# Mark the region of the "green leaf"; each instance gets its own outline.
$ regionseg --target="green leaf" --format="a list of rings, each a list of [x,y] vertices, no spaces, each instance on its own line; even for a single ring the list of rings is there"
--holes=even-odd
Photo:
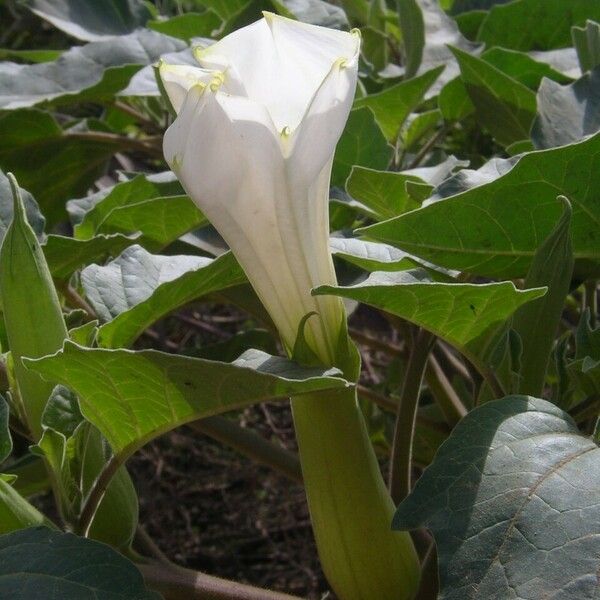
[[[585,397],[592,397],[600,394],[600,360],[594,360],[588,356],[584,358],[572,361],[567,364],[567,370],[570,378],[577,388],[582,391]]]
[[[125,88],[133,75],[143,66],[153,63],[165,53],[183,49],[185,42],[145,29],[141,29],[133,33],[103,41],[92,42],[83,46],[75,46],[61,55],[57,61],[39,64],[28,65],[5,62],[0,63],[0,108],[7,110],[28,107],[43,103],[64,104],[79,102],[108,100],[113,98],[116,93]]]
[[[511,170],[496,180],[382,223],[360,230],[358,234],[394,245],[414,255],[444,267],[491,277],[521,278],[526,274],[539,243],[549,235],[562,212],[562,204],[556,201],[557,194],[566,196],[573,205],[572,236],[576,276],[583,278],[591,274],[600,274],[600,245],[597,240],[600,217],[600,206],[594,191],[600,184],[600,133],[586,140],[567,146],[523,155]]]
[[[330,238],[330,247],[333,255],[341,258],[367,271],[400,271],[423,266],[408,254],[389,245],[361,240],[357,238]]]
[[[202,37],[211,38],[221,25],[221,20],[217,14],[210,10],[200,13],[188,13],[174,16],[168,19],[148,21],[147,26],[151,29],[157,31],[163,34],[178,38],[190,42],[193,38]]]
[[[83,240],[91,239],[98,233],[101,226],[105,221],[111,222],[111,213],[117,209],[154,199],[181,195],[183,191],[180,184],[171,172],[166,172],[154,176],[138,175],[129,180],[121,182],[114,186],[97,194],[68,202],[67,209],[74,225],[74,237]]]
[[[407,499],[400,503],[392,527],[403,530],[426,526],[432,531],[437,545],[442,600],[467,600],[479,598],[594,598],[597,592],[597,557],[600,522],[598,503],[600,487],[599,450],[590,439],[580,435],[570,416],[548,402],[525,396],[509,396],[474,409],[458,424],[439,450],[433,463],[424,473]]]
[[[435,189],[429,200],[430,203],[452,196],[472,188],[478,187],[496,180],[510,171],[518,161],[519,157],[513,157],[508,159],[494,158],[490,160],[477,170],[465,169],[460,170],[440,183]]]
[[[44,254],[53,278],[63,280],[68,279],[76,270],[93,262],[99,262],[109,257],[119,255],[123,250],[137,241],[138,235],[129,236],[116,234],[112,235],[100,235],[87,240],[83,240],[57,235],[49,235],[42,247]]]
[[[573,27],[571,31],[573,43],[577,53],[582,72],[588,71],[600,66],[600,24],[593,21],[587,20],[584,27]]]
[[[529,272],[523,284],[528,288],[545,286],[549,289],[545,296],[520,308],[515,314],[513,321],[513,329],[520,335],[522,346],[519,393],[539,396],[543,391],[546,372],[551,351],[570,287],[573,268],[573,259],[570,229],[572,211],[569,202],[563,198],[564,207],[563,214],[552,232],[539,248],[534,256]]]
[[[58,385],[54,389],[45,408],[42,418],[42,422],[43,426],[63,435],[67,439],[73,436],[77,428],[83,421],[83,419],[76,396],[70,390],[64,386]]]
[[[474,112],[475,108],[460,77],[456,77],[448,82],[441,90],[438,99],[438,106],[445,120],[450,122],[463,120]]]
[[[208,224],[208,220],[187,195],[152,198],[113,208],[102,221],[97,224],[96,233],[124,232],[126,233],[141,232],[140,244],[152,250],[160,250],[190,231]],[[81,229],[77,229],[80,236]]]
[[[10,455],[13,448],[12,439],[9,426],[9,407],[6,401],[2,395],[0,395],[0,463],[3,463]]]
[[[58,59],[64,51],[60,50],[41,49],[37,50],[26,50],[6,48],[2,48],[0,51],[0,60],[15,59],[26,62],[38,63],[54,61]]]
[[[16,480],[12,484],[13,489],[26,498],[48,491],[50,488],[50,482],[48,476],[48,469],[41,458],[29,452],[5,467],[4,467],[10,474],[15,476]]]
[[[343,0],[342,4],[347,15],[349,16],[353,23],[364,24],[368,23],[370,9],[369,0]]]
[[[564,86],[547,79],[543,80],[538,92],[537,99],[538,114],[533,125],[531,136],[536,148],[543,149],[566,145],[580,140],[586,136],[594,134],[600,130],[600,66],[587,73],[571,85]]]
[[[495,5],[504,4],[511,0],[454,0],[452,3],[451,13],[454,15],[469,11],[480,10],[486,11]]]
[[[537,50],[549,50],[566,47],[571,44],[571,26],[585,24],[587,18],[600,22],[600,4],[586,0],[521,0],[516,0],[505,4],[492,7],[479,30],[479,40],[486,43],[487,47],[496,46],[522,51]]]
[[[305,369],[287,360],[257,351],[246,352],[231,364],[171,355],[151,350],[138,352],[84,348],[67,341],[62,351],[52,356],[28,362],[28,367],[48,378],[68,386],[78,394],[82,414],[103,433],[116,455],[127,456],[151,439],[187,422],[236,409],[269,399],[295,396],[320,390],[344,387],[348,384],[337,376],[338,370]]]
[[[404,44],[406,77],[409,78],[415,76],[419,70],[423,56],[423,50],[425,46],[425,28],[423,14],[417,0],[397,0],[402,38]]]
[[[159,600],[160,596],[156,593],[148,591],[141,575],[130,561],[106,545],[68,533],[54,531],[44,528],[31,528],[0,537],[0,595],[15,600],[70,600],[98,600]]]
[[[0,534],[4,534],[29,527],[43,525],[50,527],[55,527],[40,511],[31,504],[12,487],[12,485],[0,477]],[[2,587],[0,583],[0,596],[3,594]],[[5,597],[12,598],[16,596],[9,595]]]
[[[537,90],[541,82],[544,77],[548,78],[563,84],[570,83],[572,78],[560,71],[555,69],[551,64],[542,61],[544,53],[537,53],[538,61],[526,53],[498,47],[487,49],[481,56],[481,58],[511,78],[519,82],[532,90]]]
[[[152,255],[139,246],[131,246],[118,258],[105,266],[91,265],[82,271],[81,280],[87,298],[104,324],[98,329],[97,340],[101,346],[114,348],[129,345],[150,325],[174,310],[200,297],[245,282],[245,276],[232,254],[228,253],[215,259],[193,256],[170,256]]]
[[[24,3],[30,10],[66,33],[80,40],[87,41],[92,41],[114,36],[121,36],[132,32],[139,27],[143,27],[151,15],[147,5],[141,0],[102,0],[102,2],[83,2],[76,0],[25,0]]]
[[[414,78],[401,82],[378,93],[358,98],[353,105],[357,108],[366,107],[371,109],[380,128],[388,140],[392,142],[396,139],[402,125],[406,119],[421,103],[427,91],[432,85],[443,70],[443,65]]]
[[[412,322],[430,331],[454,346],[464,354],[476,365],[484,364],[493,332],[500,329],[511,314],[520,306],[543,295],[545,289],[517,290],[511,282],[492,283],[479,285],[438,282],[431,282],[422,268],[410,271],[373,273],[364,281],[352,286],[319,286],[313,293],[320,295],[335,295],[355,300],[378,308]]]
[[[474,104],[478,121],[504,146],[529,137],[530,128],[536,113],[536,102],[534,92],[481,59],[455,48],[451,48],[459,64],[461,71],[461,76],[471,100]]]
[[[376,123],[373,113],[367,108],[359,108],[351,111],[346,126],[336,150],[332,174],[332,186],[343,186],[353,166],[358,165],[375,169],[386,169],[391,159],[394,150],[388,144],[382,132]]]
[[[346,183],[346,190],[350,196],[365,205],[371,215],[377,220],[387,219],[417,208],[421,205],[411,197],[406,190],[406,183],[410,181],[418,183],[426,183],[417,176],[388,171],[379,171],[354,165]]]
[[[418,143],[424,136],[432,131],[440,122],[442,118],[441,110],[435,109],[428,111],[411,115],[408,117],[400,133],[400,138],[402,145],[404,151],[412,151]]]
[[[251,4],[251,0],[197,0],[198,4],[211,11],[217,14],[223,23],[219,33],[222,36],[229,32],[235,24],[237,20]]]
[[[50,225],[62,219],[64,214],[64,201],[69,198],[86,192],[93,183],[103,172],[107,162],[114,153],[122,149],[121,144],[111,138],[91,139],[83,139],[75,133],[64,132],[54,118],[49,114],[36,109],[25,109],[0,113],[0,164],[5,172],[11,171],[16,175],[21,184],[36,197]]]

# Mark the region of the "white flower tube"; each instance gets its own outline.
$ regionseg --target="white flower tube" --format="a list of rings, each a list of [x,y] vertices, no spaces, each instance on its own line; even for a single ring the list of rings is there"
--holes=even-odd
[[[314,311],[320,318],[309,318],[304,332],[309,346],[324,363],[332,364],[344,314],[341,301],[333,297],[312,297],[310,290],[320,284],[335,284],[335,275],[328,246],[328,217],[329,181],[334,150],[351,109],[356,83],[360,36],[308,25],[267,14],[264,19],[236,32],[195,55],[203,68],[161,65],[159,71],[165,89],[178,116],[164,137],[164,155],[186,190],[230,246],[277,327],[288,351],[292,351],[302,317]]]
[[[304,342],[322,364],[339,366],[348,362],[342,351],[348,348],[344,307],[339,297],[311,296],[311,289],[324,284],[335,285],[336,280],[329,248],[329,185],[334,152],[352,105],[357,80],[360,34],[326,29],[265,13],[265,18],[231,34],[195,55],[201,67],[160,65],[159,72],[165,90],[177,116],[164,138],[164,156],[186,190],[231,248],[278,329],[288,353],[293,351],[305,315],[316,313],[304,323]],[[418,561],[408,534],[391,532],[393,506],[382,479],[353,390],[346,393],[291,400],[310,511],[323,568],[340,600],[400,600],[412,597],[419,577]]]

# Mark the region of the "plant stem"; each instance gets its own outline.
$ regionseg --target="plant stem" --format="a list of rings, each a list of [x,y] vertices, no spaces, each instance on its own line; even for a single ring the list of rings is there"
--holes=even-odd
[[[384,410],[394,413],[397,413],[398,403],[394,399],[376,392],[362,385],[358,385],[357,390],[359,397],[367,399],[371,401]]]
[[[432,353],[429,357],[425,374],[425,378],[428,386],[445,418],[446,421],[450,427],[455,426],[468,412],[460,398],[452,386],[434,355]]]
[[[335,593],[343,600],[407,600],[413,597],[418,583],[420,571],[419,561],[409,534],[390,530],[395,508],[384,482],[353,387],[337,391],[316,392],[292,399],[293,416],[311,518],[323,569]]]
[[[82,298],[75,289],[66,282],[55,282],[55,283],[69,305],[74,308],[78,308],[84,311],[88,319],[93,320],[97,318],[94,310],[87,301]]]
[[[137,564],[148,586],[162,594],[166,600],[301,600],[300,598],[282,593],[267,590],[211,576],[203,573],[181,568],[175,568],[160,564],[147,565],[143,564]]]
[[[162,150],[160,146],[155,143],[155,138],[149,138],[142,140],[105,132],[84,131],[80,132],[65,133],[64,137],[68,139],[72,139],[95,142],[102,144],[112,144],[121,146],[122,149],[126,149],[134,151],[140,151],[144,153],[157,158],[162,157]],[[162,139],[160,135],[158,139]]]
[[[598,311],[597,286],[597,280],[588,280],[585,284],[585,305],[590,311],[590,326],[594,329],[596,326],[597,317]]]
[[[439,592],[438,569],[438,565],[436,547],[432,542],[423,560],[422,567],[422,575],[421,584],[417,594],[414,600],[436,600]]]
[[[94,517],[100,503],[112,478],[123,462],[121,455],[113,455],[108,462],[97,478],[84,502],[76,528],[77,533],[85,537],[88,535]]]
[[[434,335],[423,329],[419,329],[416,335],[413,347],[409,359],[399,402],[393,439],[389,477],[389,488],[393,501],[397,504],[407,496],[411,489],[412,451],[418,404],[419,394],[430,350],[435,339]]]
[[[273,469],[296,483],[303,483],[300,461],[297,455],[265,439],[254,431],[241,427],[230,419],[220,416],[214,416],[190,423],[189,426],[195,430],[207,435],[216,440],[233,448],[242,454],[260,463]]]

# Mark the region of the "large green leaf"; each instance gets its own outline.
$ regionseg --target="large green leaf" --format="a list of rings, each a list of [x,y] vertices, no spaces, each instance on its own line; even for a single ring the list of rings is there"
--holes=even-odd
[[[83,2],[79,0],[25,0],[24,4],[33,12],[68,34],[80,40],[87,41],[92,41],[114,36],[121,36],[132,32],[139,27],[143,27],[151,15],[147,5],[141,0],[103,0],[99,2]]]
[[[523,156],[511,170],[494,181],[396,218],[361,230],[362,235],[397,246],[405,251],[445,267],[493,277],[521,277],[526,274],[534,254],[541,241],[549,235],[562,212],[562,204],[556,200],[558,194],[566,196],[573,206],[572,235],[576,274],[583,277],[589,274],[600,274],[600,245],[598,241],[598,227],[600,220],[600,133],[586,140],[569,146],[529,153]]]
[[[510,396],[475,409],[460,422],[440,448],[433,463],[418,481],[411,495],[399,505],[394,521],[394,529],[410,529],[425,526],[431,529],[437,545],[442,600],[471,600],[487,598],[532,600],[541,598],[572,599],[596,598],[598,590],[597,575],[600,546],[600,452],[591,439],[580,435],[570,416],[548,402],[525,396]]]
[[[244,282],[246,277],[230,252],[215,259],[193,256],[167,256],[153,255],[137,245],[127,249],[115,260],[105,266],[91,265],[82,271],[81,280],[87,298],[104,324],[98,331],[98,343],[105,347],[128,346],[150,325],[172,311],[200,297]]]
[[[406,119],[421,103],[427,91],[432,85],[443,70],[443,65],[424,73],[417,77],[403,81],[378,93],[358,98],[355,102],[356,108],[367,107],[371,109],[379,126],[388,140],[392,142],[397,138],[400,128]]]
[[[512,169],[519,159],[519,157],[512,157],[508,159],[498,158],[493,158],[477,170],[467,169],[462,169],[457,172],[443,181],[437,186],[428,200],[429,203],[449,197],[472,188],[478,187],[491,182],[506,174]]]
[[[117,209],[154,199],[184,194],[180,184],[170,171],[155,175],[137,175],[129,180],[121,182],[111,188],[103,190],[99,193],[68,202],[67,210],[74,225],[74,234],[76,238],[84,240],[90,239],[99,232],[99,228],[106,222],[111,223],[111,213]]]
[[[109,158],[116,152],[123,149],[120,142],[110,137],[97,136],[91,139],[84,139],[76,133],[64,132],[54,118],[48,113],[35,109],[25,109],[0,113],[0,166],[5,172],[12,171],[22,186],[29,190],[36,198],[40,204],[46,217],[51,225],[64,216],[64,202],[67,198],[84,193],[102,173]]]
[[[356,238],[330,238],[330,247],[333,255],[337,256],[367,271],[402,271],[422,265],[406,253],[392,246],[385,244],[367,241]]]
[[[109,546],[68,533],[62,533],[41,527],[22,530],[0,537],[0,596],[14,600],[112,600],[159,600],[160,596],[147,590],[142,577],[133,564]]]
[[[332,185],[343,186],[353,166],[358,165],[376,169],[386,169],[391,159],[394,150],[387,142],[376,122],[372,112],[367,108],[359,108],[351,111],[348,121],[336,150],[332,173]]]
[[[96,233],[124,232],[128,233],[140,232],[142,236],[139,243],[152,250],[160,250],[186,233],[194,229],[208,224],[207,219],[187,195],[152,198],[114,208],[97,226]]]
[[[103,101],[113,98],[116,93],[125,88],[133,75],[143,66],[153,63],[163,54],[185,48],[184,42],[146,29],[141,29],[133,33],[103,41],[92,42],[83,46],[75,46],[61,55],[56,61],[31,65],[4,62],[0,63],[0,109],[13,109],[32,106],[50,101],[55,104],[61,104],[88,101]]]
[[[101,431],[117,455],[126,457],[151,439],[186,422],[240,408],[272,398],[284,398],[320,390],[344,387],[348,383],[338,377],[339,371],[302,368],[286,359],[272,356],[256,350],[248,351],[231,364],[166,354],[152,350],[139,352],[84,348],[71,342],[66,342],[63,350],[54,355],[35,361],[27,361],[27,365],[49,380],[60,382],[74,390],[78,395],[83,415]]]
[[[519,306],[544,294],[545,289],[519,290],[510,282],[483,284],[465,284],[431,281],[423,269],[393,272],[374,272],[363,282],[347,287],[321,286],[314,290],[315,294],[337,295],[371,305],[410,321],[428,330],[456,347],[474,363],[480,365],[486,362],[486,354],[493,349],[487,345],[494,339],[494,332],[502,327],[507,319]]]
[[[531,135],[534,145],[541,149],[565,145],[579,140],[600,130],[600,67],[597,67],[571,85],[563,86],[548,79],[544,79],[538,91],[537,100],[538,115],[533,125]]]
[[[502,145],[507,146],[515,142],[529,138],[529,133],[536,111],[536,101],[534,92],[516,80],[510,77],[484,60],[455,48],[451,49],[458,61],[461,72],[461,77],[471,100],[475,107],[478,120]]]
[[[571,82],[572,80],[569,76],[561,71],[554,68],[550,62],[544,62],[545,53],[536,53],[537,60],[527,53],[498,47],[494,47],[485,51],[481,56],[486,62],[492,65],[513,79],[521,83],[532,90],[537,90],[544,76],[545,77],[564,84]]]
[[[489,47],[494,45],[522,51],[537,50],[548,50],[565,47],[571,45],[571,27],[575,25],[584,25],[587,19],[600,21],[600,3],[585,0],[516,0],[507,4],[492,7],[480,28],[478,39]]]
[[[48,236],[42,248],[53,278],[58,279],[68,279],[76,270],[93,262],[98,262],[110,256],[116,256],[129,246],[136,242],[138,236],[126,236],[119,234],[112,235],[101,235],[85,240],[79,240],[74,238],[57,235]]]
[[[419,207],[420,204],[409,195],[406,189],[407,182],[411,181],[415,183],[426,183],[417,176],[388,171],[382,171],[354,166],[346,183],[346,190],[350,196],[366,206],[371,216],[378,220],[389,219]]]

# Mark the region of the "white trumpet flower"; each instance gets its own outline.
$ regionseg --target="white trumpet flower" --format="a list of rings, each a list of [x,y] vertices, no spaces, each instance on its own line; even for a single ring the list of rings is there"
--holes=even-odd
[[[326,365],[335,363],[336,348],[345,316],[342,303],[337,297],[311,297],[311,289],[322,284],[336,284],[329,246],[328,196],[333,155],[351,108],[356,85],[360,34],[328,29],[265,13],[264,18],[231,34],[207,48],[194,52],[201,68],[161,64],[158,72],[177,117],[164,136],[164,156],[188,193],[229,245],[278,329],[288,351],[292,352],[302,319],[311,312],[319,316],[308,319],[303,333],[309,347]]]
[[[341,299],[331,296],[311,297],[311,289],[322,284],[336,284],[329,246],[328,200],[333,155],[350,111],[356,86],[360,35],[313,26],[266,13],[265,18],[196,53],[201,68],[161,64],[159,71],[164,88],[178,117],[164,135],[164,155],[186,190],[230,246],[274,322],[289,353],[294,351],[300,327],[306,315],[316,313],[304,323],[304,340],[322,364],[340,366],[350,373],[354,368]],[[356,397],[356,389],[350,386],[339,393],[321,393],[291,399],[296,435],[311,518],[323,568],[338,597],[347,600],[410,600],[419,581],[419,560],[408,534],[390,531],[394,507],[382,477]]]

